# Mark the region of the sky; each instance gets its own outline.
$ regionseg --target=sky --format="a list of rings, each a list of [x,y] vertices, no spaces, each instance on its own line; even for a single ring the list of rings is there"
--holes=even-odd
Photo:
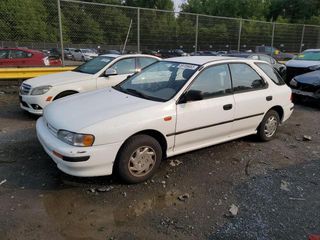
[[[174,7],[175,11],[180,11],[180,10],[179,6],[183,3],[187,1],[185,0],[173,0],[174,2]]]

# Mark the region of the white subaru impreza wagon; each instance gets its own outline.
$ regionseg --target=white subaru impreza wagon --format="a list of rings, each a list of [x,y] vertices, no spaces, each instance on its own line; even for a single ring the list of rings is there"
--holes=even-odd
[[[275,136],[278,126],[290,117],[294,106],[291,100],[291,91],[278,74],[268,63],[254,60],[219,57],[194,56],[172,58],[160,61],[153,64],[114,87],[70,96],[56,101],[45,108],[43,117],[39,118],[36,126],[38,138],[45,150],[55,162],[60,170],[68,174],[80,177],[109,175],[116,171],[126,182],[135,183],[144,181],[154,174],[162,159],[168,157],[253,134],[257,134],[262,141],[269,141]]]

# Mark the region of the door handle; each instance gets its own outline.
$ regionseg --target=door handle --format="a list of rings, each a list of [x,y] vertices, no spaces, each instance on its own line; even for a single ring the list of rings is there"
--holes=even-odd
[[[273,98],[272,96],[267,96],[266,99],[267,101],[271,101]]]
[[[228,105],[224,105],[223,108],[224,110],[228,110],[232,109],[232,106],[234,105],[230,104],[226,104]]]

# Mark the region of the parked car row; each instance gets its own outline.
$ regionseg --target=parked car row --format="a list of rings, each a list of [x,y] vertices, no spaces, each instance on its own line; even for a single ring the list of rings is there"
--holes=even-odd
[[[21,108],[31,113],[42,115],[37,121],[36,128],[38,138],[44,149],[57,165],[60,170],[71,175],[84,177],[109,175],[117,172],[121,178],[130,183],[138,183],[151,177],[157,169],[162,159],[168,157],[249,135],[256,134],[264,141],[268,141],[275,137],[278,126],[289,118],[293,110],[291,99],[291,91],[274,68],[269,63],[255,59],[233,58],[226,56],[189,56],[170,58],[163,60],[157,57],[143,54],[127,55],[106,54],[95,58],[80,66],[73,71],[49,75],[23,81],[20,90]]]

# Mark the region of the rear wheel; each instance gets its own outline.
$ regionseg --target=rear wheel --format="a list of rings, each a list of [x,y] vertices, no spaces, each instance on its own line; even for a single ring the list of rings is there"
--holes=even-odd
[[[129,183],[138,183],[146,180],[152,176],[155,172],[159,166],[162,158],[162,150],[160,145],[158,141],[152,137],[147,135],[136,135],[127,140],[120,150],[117,160],[117,168],[119,176],[125,181]]]
[[[262,141],[269,141],[275,137],[280,121],[279,115],[275,110],[271,110],[267,112],[263,119],[258,128],[258,133],[257,133],[259,137]]]

